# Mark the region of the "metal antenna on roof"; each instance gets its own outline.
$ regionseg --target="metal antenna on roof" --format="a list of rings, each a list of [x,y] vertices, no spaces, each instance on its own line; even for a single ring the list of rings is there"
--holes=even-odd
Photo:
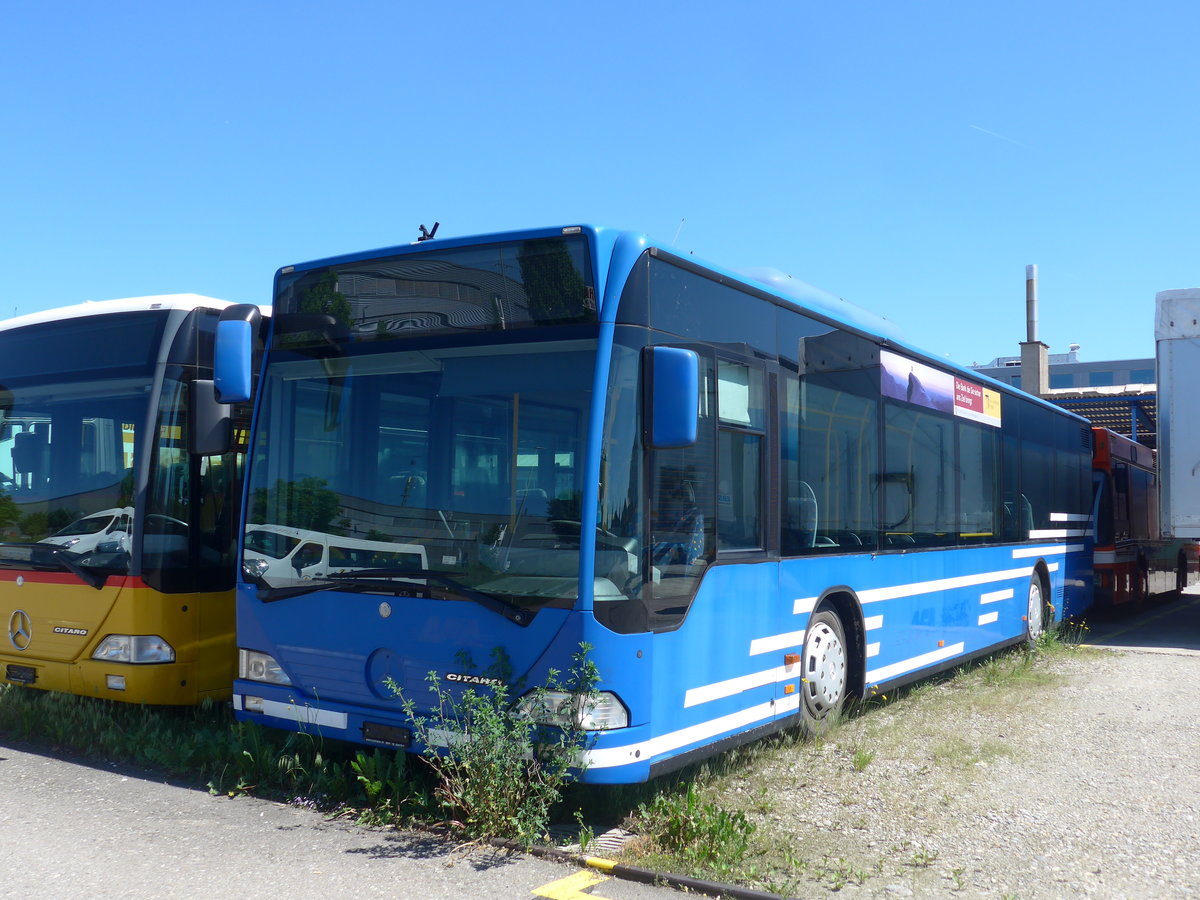
[[[419,225],[420,233],[420,237],[418,238],[418,242],[429,240],[434,238],[440,224],[439,222],[435,221],[435,223],[431,230],[427,230],[424,224]]]

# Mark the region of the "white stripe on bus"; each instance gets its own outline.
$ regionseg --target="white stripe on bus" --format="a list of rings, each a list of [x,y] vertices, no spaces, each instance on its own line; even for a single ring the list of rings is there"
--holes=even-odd
[[[866,679],[868,683],[877,683],[912,672],[933,664],[963,654],[965,647],[965,642],[960,642],[953,645],[941,648],[928,653],[873,670],[866,671]]]
[[[989,612],[991,613],[981,614],[978,618],[978,625],[982,626],[998,621],[999,616],[999,612]]]
[[[794,614],[811,613],[815,607],[818,598],[809,598],[802,600],[796,600],[793,611]]]
[[[686,690],[684,708],[739,694],[752,689],[774,683],[800,678],[802,673],[802,665],[798,662],[794,664],[779,666],[765,670]]]
[[[880,588],[867,589],[857,592],[858,599],[862,605],[964,587],[968,587],[1021,578],[1028,578],[1032,573],[1032,567],[1020,568],[961,576]],[[795,614],[810,608],[818,598],[802,598],[796,600],[794,606]]]
[[[799,709],[800,695],[795,693],[717,718],[649,739],[643,742],[623,746],[586,751],[582,759],[592,768],[609,768],[649,760],[691,744],[708,740],[728,732],[733,732]]]
[[[862,604],[878,602],[940,591],[985,584],[1017,578],[1028,578],[1032,573],[1032,568],[1017,568],[986,573],[927,581],[889,587],[868,589],[858,592],[858,598]],[[1063,555],[1073,552],[1081,552],[1085,549],[1083,544],[1061,544],[1038,547],[1015,548],[1012,552],[1014,559]],[[812,612],[820,598],[815,596],[795,599],[792,613],[796,615]],[[1049,565],[1050,572],[1057,571],[1058,567],[1057,563]]]
[[[1089,522],[1091,519],[1091,514],[1050,513],[1050,521],[1055,522]]]
[[[1012,551],[1014,560],[1042,556],[1063,555],[1075,552],[1081,552],[1085,549],[1083,544],[1064,544],[1047,547],[1033,547],[1017,548]]]
[[[876,630],[883,627],[884,618],[881,614],[876,616],[866,617],[864,619],[864,630],[867,631]]]
[[[983,605],[1010,599],[1014,596],[1014,591],[1012,588],[993,592],[983,593],[980,598],[980,604]]]
[[[802,645],[806,634],[806,630],[801,630],[751,640],[749,654],[753,656],[765,653]]]

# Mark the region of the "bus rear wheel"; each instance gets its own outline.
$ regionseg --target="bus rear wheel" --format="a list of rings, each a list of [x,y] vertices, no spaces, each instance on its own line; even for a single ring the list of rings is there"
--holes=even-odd
[[[840,714],[845,699],[847,686],[847,647],[842,623],[834,613],[828,610],[813,612],[808,625],[803,648],[800,713],[802,728],[809,736],[816,736]]]
[[[1031,576],[1027,596],[1026,631],[1026,641],[1031,645],[1037,642],[1045,632],[1047,621],[1047,606],[1043,581],[1039,572],[1035,571]]]

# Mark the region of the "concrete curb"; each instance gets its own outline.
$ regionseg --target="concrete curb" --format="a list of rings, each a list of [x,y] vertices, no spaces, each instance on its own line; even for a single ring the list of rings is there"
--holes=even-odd
[[[527,848],[508,840],[492,839],[489,844],[499,848],[520,852],[569,864],[595,869],[613,877],[653,885],[665,885],[718,898],[732,898],[736,900],[789,900],[780,895],[763,891],[667,873],[663,873],[549,846],[537,845]]]

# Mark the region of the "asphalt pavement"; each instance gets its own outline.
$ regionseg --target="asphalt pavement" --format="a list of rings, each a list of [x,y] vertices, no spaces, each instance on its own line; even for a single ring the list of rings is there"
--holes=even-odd
[[[1084,619],[1087,629],[1085,641],[1088,645],[1116,649],[1189,654],[1200,654],[1200,584],[1182,591],[1163,594],[1141,606],[1126,606],[1092,612]]]
[[[620,900],[658,900],[678,894],[674,890],[609,877],[598,871],[489,848],[457,849],[433,837],[387,829],[365,829],[343,821],[331,821],[311,810],[250,798],[213,797],[206,792],[157,781],[152,777],[60,758],[26,747],[7,746],[0,740],[0,896],[33,900],[132,898],[179,900],[393,898],[431,900],[550,897]]]

